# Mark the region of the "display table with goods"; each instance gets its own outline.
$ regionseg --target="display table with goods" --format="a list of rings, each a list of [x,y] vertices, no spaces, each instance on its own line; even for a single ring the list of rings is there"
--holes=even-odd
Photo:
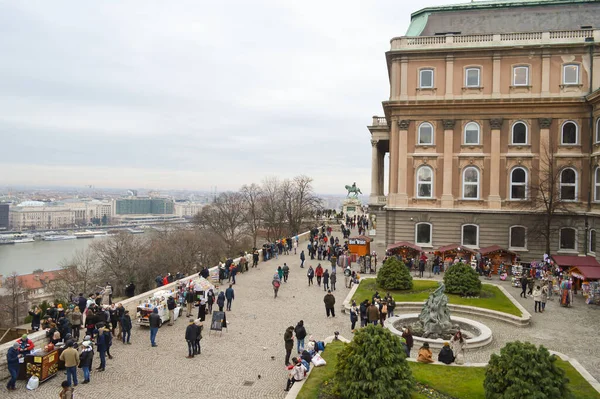
[[[586,302],[587,304],[591,304],[600,305],[600,283],[596,281],[594,282],[590,282],[587,287],[587,291],[585,286],[584,288],[583,286],[584,292],[584,296],[586,296]]]
[[[140,303],[137,308],[137,312],[136,316],[138,325],[145,326],[149,326],[149,317],[156,307],[160,318],[159,327],[170,320],[170,316],[167,305],[168,298],[171,297],[175,300],[176,306],[174,310],[174,319],[173,321],[177,319],[180,313],[181,308],[177,302],[178,296],[179,295],[177,291],[165,290],[161,290],[155,292],[150,298]]]
[[[523,266],[519,265],[514,265],[513,264],[512,269],[511,285],[514,287],[520,288],[521,284],[520,280],[523,274]]]

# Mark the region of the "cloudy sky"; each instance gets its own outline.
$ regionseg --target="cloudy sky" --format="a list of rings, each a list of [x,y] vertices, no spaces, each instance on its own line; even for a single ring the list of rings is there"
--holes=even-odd
[[[405,34],[412,12],[425,6],[455,3],[448,0],[403,1],[315,1],[309,0],[135,1],[48,0],[30,1],[0,0],[0,185],[48,185],[204,189],[217,185],[219,190],[239,188],[242,184],[261,181],[265,176],[291,177],[302,173],[313,177],[316,191],[324,193],[344,192],[343,185],[355,181],[369,193],[371,153],[367,126],[373,116],[382,114],[381,101],[387,99],[389,87],[384,52],[389,49],[389,39]]]

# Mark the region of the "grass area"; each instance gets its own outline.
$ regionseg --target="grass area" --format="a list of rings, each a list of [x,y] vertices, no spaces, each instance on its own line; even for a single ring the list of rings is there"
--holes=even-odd
[[[327,345],[322,354],[322,356],[327,363],[325,366],[315,367],[311,366],[311,371],[308,378],[305,382],[297,398],[298,399],[315,399],[319,397],[319,392],[323,384],[334,376],[337,363],[337,354],[343,349],[345,344],[340,341],[335,341]]]
[[[560,359],[556,361],[558,366],[565,370],[566,374],[570,381],[569,385],[574,397],[578,399],[599,399],[600,395],[583,377],[569,362]]]
[[[458,295],[447,294],[450,304],[471,306],[485,308],[518,316],[522,316],[521,312],[500,289],[495,286],[486,284],[482,284],[482,290],[479,298],[464,298]],[[428,297],[438,286],[438,282],[429,280],[413,280],[413,289],[404,291],[389,291],[397,302],[422,302],[426,301]],[[352,299],[359,303],[366,299],[371,300],[375,291],[378,291],[382,297],[388,291],[376,285],[376,278],[362,280]]]

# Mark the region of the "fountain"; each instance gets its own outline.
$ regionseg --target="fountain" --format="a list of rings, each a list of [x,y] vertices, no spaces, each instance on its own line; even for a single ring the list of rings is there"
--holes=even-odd
[[[443,346],[444,342],[449,340],[457,331],[461,331],[462,335],[466,340],[468,348],[475,348],[485,346],[492,342],[492,333],[490,329],[482,323],[469,319],[461,317],[451,317],[448,307],[448,298],[444,293],[445,289],[445,285],[441,282],[440,285],[428,298],[424,305],[420,314],[415,313],[409,314],[405,314],[393,317],[386,321],[386,327],[396,334],[401,336],[403,327],[410,326],[413,334],[413,338],[416,346],[425,342],[429,343],[430,347],[439,348]]]

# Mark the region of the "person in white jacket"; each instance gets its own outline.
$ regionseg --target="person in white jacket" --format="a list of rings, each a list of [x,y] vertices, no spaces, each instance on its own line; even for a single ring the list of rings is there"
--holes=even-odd
[[[288,379],[287,384],[285,391],[289,391],[295,382],[301,381],[305,378],[307,370],[305,366],[296,358],[292,358],[292,363],[295,365],[289,369]]]

